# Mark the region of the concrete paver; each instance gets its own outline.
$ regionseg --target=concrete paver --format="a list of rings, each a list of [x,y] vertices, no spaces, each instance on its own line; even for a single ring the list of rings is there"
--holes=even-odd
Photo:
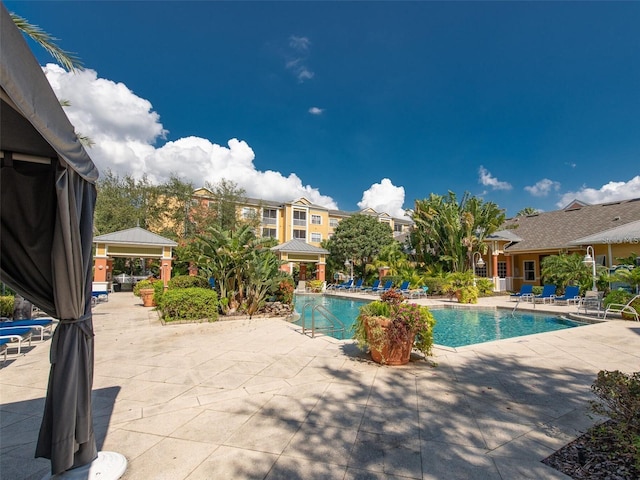
[[[130,463],[123,479],[346,479],[464,479],[569,478],[539,462],[598,421],[589,413],[590,387],[599,369],[640,371],[640,323],[614,320],[578,328],[457,348],[435,348],[435,366],[416,357],[404,367],[378,366],[349,341],[303,336],[297,327],[280,319],[243,319],[204,324],[162,325],[154,312],[129,292],[119,292],[94,308],[95,333],[94,424],[99,449],[123,453]],[[13,354],[0,370],[0,476],[17,480],[40,479],[49,471],[49,461],[33,458],[49,370],[49,341],[43,341],[19,356]],[[576,311],[576,307],[520,304],[519,309],[547,310],[565,314]],[[514,307],[504,296],[480,300],[486,306]],[[439,301],[420,299],[419,303],[433,305]]]

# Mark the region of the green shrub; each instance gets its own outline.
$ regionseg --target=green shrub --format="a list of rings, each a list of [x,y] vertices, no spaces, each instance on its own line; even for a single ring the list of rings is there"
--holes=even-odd
[[[611,304],[626,304],[632,297],[632,295],[624,290],[613,290],[604,298],[603,303],[605,308]]]
[[[440,295],[444,293],[442,287],[445,281],[443,277],[425,277],[423,280],[423,284],[428,287],[428,293],[432,295]]]
[[[323,282],[320,280],[312,280],[307,282],[307,285],[311,291],[315,293],[319,293],[321,290]]]
[[[532,294],[535,295],[541,295],[543,290],[543,287],[541,286],[533,286],[532,289]]]
[[[145,289],[153,288],[155,282],[162,283],[157,280],[147,279],[138,282],[134,285],[133,290],[133,294],[139,297],[140,297],[140,290]]]
[[[0,316],[5,317],[11,317],[13,313],[14,307],[14,296],[0,296]]]
[[[218,299],[217,292],[209,288],[195,288],[176,288],[167,290],[158,298],[156,297],[157,306],[164,320],[168,322],[179,320],[197,320],[206,319],[211,322],[218,320]]]
[[[189,288],[202,288],[211,290],[210,284],[206,278],[199,276],[182,275],[171,278],[168,283],[168,289]]]
[[[620,450],[634,459],[636,469],[640,469],[640,372],[628,374],[618,371],[600,371],[591,389],[600,400],[592,403],[592,410],[598,414],[608,416],[613,422],[613,434]]]
[[[475,304],[478,303],[478,299],[479,293],[478,287],[473,285],[469,286],[465,286],[459,289],[459,303]]]
[[[494,287],[494,283],[492,279],[486,278],[477,278],[476,283],[478,289],[481,296],[487,296],[493,294]]]

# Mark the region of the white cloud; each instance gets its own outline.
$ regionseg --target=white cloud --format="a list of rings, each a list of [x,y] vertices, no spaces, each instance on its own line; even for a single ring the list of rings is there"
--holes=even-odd
[[[558,191],[560,188],[560,183],[546,178],[544,178],[532,186],[525,186],[524,190],[528,191],[531,195],[539,197],[547,196],[551,191]]]
[[[313,107],[309,108],[308,112],[313,115],[321,115],[324,111],[324,109],[317,107]]]
[[[403,206],[405,198],[405,191],[403,187],[397,187],[392,184],[391,180],[387,178],[383,178],[380,183],[376,183],[363,193],[362,199],[358,204],[359,209],[371,208],[380,213],[387,213],[392,216],[398,218],[406,217],[405,210]]]
[[[640,174],[626,182],[616,182],[612,181],[597,189],[584,186],[577,191],[564,193],[560,200],[556,205],[560,208],[564,207],[570,202],[575,199],[591,204],[603,203],[640,197]]]
[[[285,176],[278,172],[257,170],[253,162],[255,158],[254,152],[245,141],[230,139],[224,147],[206,139],[192,136],[168,142],[159,147],[154,146],[155,142],[166,135],[158,114],[153,111],[150,102],[137,96],[123,84],[98,78],[95,71],[88,69],[78,73],[68,73],[56,65],[50,64],[43,68],[58,98],[68,99],[72,104],[64,110],[77,131],[91,138],[96,143],[88,152],[100,170],[110,169],[121,176],[130,174],[140,179],[145,173],[151,182],[161,183],[174,174],[179,174],[182,179],[193,183],[195,187],[203,186],[205,182],[215,183],[224,178],[232,181],[245,190],[247,196],[266,200],[287,201],[303,196],[312,202],[336,210],[338,205],[331,197],[321,194],[317,188],[304,184],[296,174]]]
[[[491,187],[493,191],[494,190],[511,190],[512,186],[507,182],[500,181],[496,178],[492,176],[490,172],[482,166],[480,166],[479,171],[479,181],[482,185]]]
[[[289,39],[289,46],[293,49],[299,51],[307,51],[311,43],[309,37],[299,37],[292,34]]]
[[[311,43],[308,37],[300,37],[292,35],[289,39],[289,48],[290,52],[285,56],[289,57],[285,63],[285,68],[293,73],[300,83],[310,79],[315,76],[314,72],[307,66],[307,57],[309,52],[309,48]]]

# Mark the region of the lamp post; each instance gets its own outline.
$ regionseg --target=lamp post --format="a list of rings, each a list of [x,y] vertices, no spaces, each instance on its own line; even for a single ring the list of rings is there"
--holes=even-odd
[[[586,254],[583,260],[583,264],[587,265],[591,264],[592,268],[592,291],[597,291],[596,281],[597,277],[596,272],[596,263],[594,250],[592,246],[587,246]]]
[[[473,285],[476,286],[476,265],[479,267],[483,267],[485,264],[480,252],[474,252],[472,256],[473,281]],[[480,256],[476,264],[476,255]]]
[[[350,280],[353,280],[353,261],[348,259],[344,262],[345,267],[350,268]]]

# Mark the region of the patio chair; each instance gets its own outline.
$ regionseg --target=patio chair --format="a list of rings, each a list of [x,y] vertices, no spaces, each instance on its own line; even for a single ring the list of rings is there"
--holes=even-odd
[[[334,290],[338,288],[342,288],[343,287],[349,283],[349,281],[346,281],[340,284],[331,284],[326,287],[326,290]]]
[[[0,322],[0,329],[9,328],[30,328],[38,330],[40,338],[40,340],[43,340],[45,331],[48,331],[51,336],[53,330],[54,318],[36,318],[34,319],[25,319],[9,320]]]
[[[521,287],[520,292],[510,294],[510,298],[512,299],[519,300],[517,299],[533,296],[533,285],[531,284],[523,284]]]
[[[352,287],[353,283],[353,279],[350,279],[350,280],[343,284],[335,287],[336,290],[348,290]]]
[[[632,305],[632,303],[638,299],[640,299],[640,295],[635,295],[630,301],[625,304],[609,304],[605,310],[603,319],[606,319],[607,315],[609,312],[613,313],[626,314],[630,315],[635,318],[636,321],[640,321],[638,313]]]
[[[555,297],[556,285],[552,285],[548,284],[549,285],[544,285],[543,290],[541,294],[530,297],[535,304],[537,300],[541,300],[543,304],[547,302],[552,303]]]
[[[393,281],[391,280],[387,280],[389,281],[386,281],[384,286],[382,287],[378,293],[382,294],[383,293],[392,289],[393,287]]]
[[[380,280],[378,279],[379,280],[375,280],[371,287],[362,287],[361,290],[362,292],[367,293],[373,290],[374,289],[378,289],[380,284]]]
[[[350,291],[355,291],[353,292],[359,291],[362,289],[362,285],[364,280],[361,278],[362,279],[358,279],[355,284],[354,284],[350,287]]]
[[[579,286],[568,286],[565,288],[565,292],[563,296],[559,296],[554,298],[554,303],[563,302],[567,305],[573,303],[577,305],[580,300],[579,292],[580,288]]]
[[[603,296],[604,292],[594,291],[587,291],[584,296],[580,300],[578,306],[578,314],[582,309],[584,312],[584,314],[589,314],[589,312],[595,312],[599,316],[601,311],[602,303]]]
[[[6,339],[8,341],[5,345],[6,348],[17,346],[17,353],[20,354],[21,352],[22,341],[29,340],[29,346],[31,346],[31,328],[23,327],[18,328],[0,328],[0,340]],[[13,342],[17,342],[17,345],[13,345]]]

